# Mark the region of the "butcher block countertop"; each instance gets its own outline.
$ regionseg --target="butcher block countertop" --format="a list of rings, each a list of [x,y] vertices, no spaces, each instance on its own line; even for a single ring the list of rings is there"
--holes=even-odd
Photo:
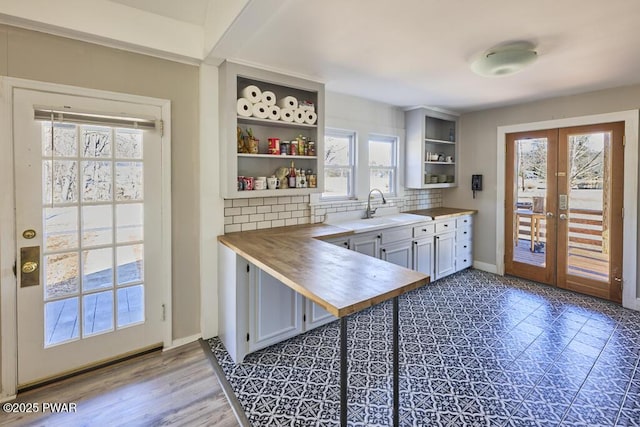
[[[446,219],[464,215],[472,215],[477,213],[477,210],[465,209],[453,208],[442,207],[438,208],[424,209],[405,212],[411,214],[427,216],[435,220]]]
[[[218,241],[245,259],[337,317],[343,317],[420,287],[428,283],[430,279],[427,275],[340,247],[318,239],[351,235],[352,231],[324,224],[313,224],[231,233],[218,236]]]

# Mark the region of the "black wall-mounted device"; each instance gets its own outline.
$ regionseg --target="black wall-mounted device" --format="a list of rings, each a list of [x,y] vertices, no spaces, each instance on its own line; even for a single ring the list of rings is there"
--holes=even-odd
[[[471,188],[473,192],[473,197],[474,199],[476,195],[476,191],[482,191],[482,175],[480,174],[474,174],[476,175],[472,175],[471,186]]]

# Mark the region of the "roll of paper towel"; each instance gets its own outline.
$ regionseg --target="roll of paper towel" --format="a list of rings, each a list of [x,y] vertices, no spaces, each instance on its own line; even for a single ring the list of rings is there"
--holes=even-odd
[[[253,85],[250,85],[241,90],[241,97],[248,99],[251,103],[256,103],[261,102],[262,98],[262,92],[257,86]]]
[[[279,107],[275,105],[273,105],[268,107],[269,114],[268,118],[272,120],[280,120],[281,116],[281,111]]]
[[[294,112],[294,122],[297,123],[301,124],[305,123],[306,111],[301,109],[296,109]]]
[[[272,106],[276,104],[276,95],[271,91],[263,91],[262,94],[261,98],[261,102],[268,106]]]
[[[286,96],[278,101],[278,105],[281,109],[285,109],[286,108],[294,110],[298,108],[298,101],[295,97],[291,96]]]
[[[280,110],[280,115],[281,120],[287,122],[293,122],[294,120],[294,110],[286,108]]]
[[[315,112],[308,110],[305,111],[305,123],[308,124],[312,125],[316,123],[317,119],[317,115]]]
[[[250,117],[252,114],[252,108],[253,106],[251,102],[245,98],[239,98],[237,101],[237,113],[239,116],[246,117]]]
[[[253,104],[252,115],[257,118],[266,119],[269,115],[269,108],[265,105],[264,104],[259,102],[260,103]]]

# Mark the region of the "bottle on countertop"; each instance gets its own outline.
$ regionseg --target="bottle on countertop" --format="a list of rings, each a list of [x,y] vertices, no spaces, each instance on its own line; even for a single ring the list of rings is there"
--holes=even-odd
[[[289,188],[296,188],[296,172],[295,168],[294,163],[295,162],[291,161],[291,165],[289,173],[288,182]]]

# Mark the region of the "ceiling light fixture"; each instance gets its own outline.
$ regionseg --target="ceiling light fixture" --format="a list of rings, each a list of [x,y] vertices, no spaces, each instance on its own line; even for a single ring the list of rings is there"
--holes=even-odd
[[[529,42],[515,42],[497,46],[486,51],[471,63],[471,67],[472,71],[479,75],[487,77],[497,77],[515,73],[521,70],[535,61],[538,53],[534,50],[535,46]]]

